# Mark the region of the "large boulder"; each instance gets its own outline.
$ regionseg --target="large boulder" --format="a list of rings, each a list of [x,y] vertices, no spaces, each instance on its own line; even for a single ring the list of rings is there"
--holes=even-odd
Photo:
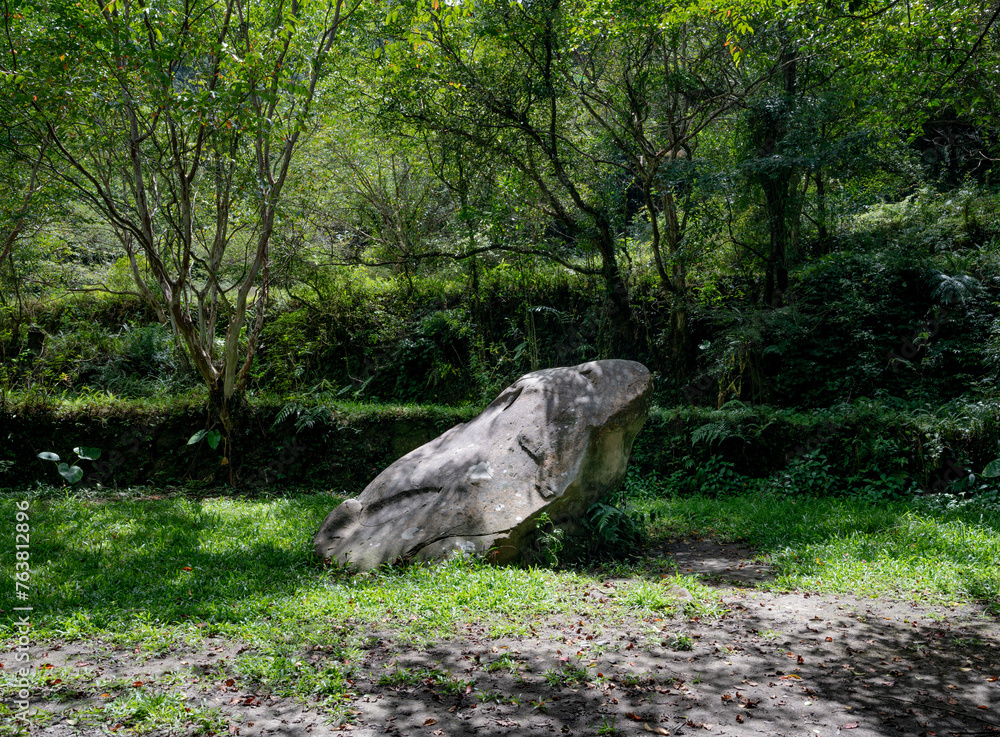
[[[329,514],[313,539],[316,556],[363,570],[400,559],[439,559],[454,553],[485,555],[500,563],[520,557],[536,533],[536,520],[544,511],[556,526],[572,527],[588,508],[616,486],[624,476],[631,447],[646,418],[653,388],[649,370],[640,363],[622,360],[605,360],[529,373],[502,392],[480,415],[403,456],[377,476],[357,498],[346,500]]]

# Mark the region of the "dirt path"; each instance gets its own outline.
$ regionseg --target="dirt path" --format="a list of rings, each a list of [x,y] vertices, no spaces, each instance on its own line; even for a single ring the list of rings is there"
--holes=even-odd
[[[327,717],[292,700],[243,691],[217,665],[235,656],[239,645],[217,640],[198,653],[173,653],[141,663],[124,651],[84,652],[72,643],[44,655],[55,666],[71,664],[138,681],[172,679],[188,697],[223,709],[232,735],[298,737],[333,734],[450,737],[485,735],[603,734],[736,735],[979,735],[1000,734],[1000,626],[975,607],[945,607],[805,593],[769,594],[753,587],[771,574],[744,549],[707,541],[672,544],[659,551],[674,558],[682,572],[699,574],[716,586],[730,613],[720,621],[635,620],[608,627],[585,621],[535,620],[524,638],[491,638],[486,627],[470,626],[463,636],[422,653],[395,644],[391,631],[369,636],[353,680],[352,724],[330,724]],[[34,733],[53,737],[105,733],[57,718]],[[62,710],[86,703],[69,701],[45,706]],[[303,657],[320,664],[327,654],[317,651]]]

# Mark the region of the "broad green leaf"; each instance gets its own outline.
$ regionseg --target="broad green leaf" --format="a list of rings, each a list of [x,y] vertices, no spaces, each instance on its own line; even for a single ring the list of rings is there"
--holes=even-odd
[[[59,455],[51,452],[41,452],[36,456],[43,460],[57,462],[61,460]]]
[[[1000,477],[1000,458],[993,461],[986,466],[982,473],[983,476],[990,478]]]
[[[87,460],[96,460],[100,458],[102,452],[99,448],[83,447],[77,447],[72,450],[82,459]]]
[[[84,474],[83,470],[78,466],[69,466],[64,463],[60,463],[57,468],[58,472],[70,483],[76,483],[82,479]]]
[[[201,441],[207,434],[207,430],[203,429],[191,436],[186,445],[192,445],[197,443]]]
[[[214,430],[206,434],[206,441],[209,446],[213,450],[217,448],[220,442],[221,438],[221,434],[218,430]]]

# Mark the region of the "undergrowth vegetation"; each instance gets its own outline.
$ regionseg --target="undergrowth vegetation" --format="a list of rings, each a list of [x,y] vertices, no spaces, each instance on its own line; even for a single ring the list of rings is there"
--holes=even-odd
[[[677,362],[668,349],[669,305],[638,262],[628,276],[641,327],[627,351],[659,373],[661,401],[718,407],[731,400],[801,408],[828,408],[863,398],[899,408],[914,408],[960,398],[990,397],[1000,364],[1000,293],[1000,236],[992,225],[997,197],[972,189],[943,193],[923,189],[897,202],[875,205],[846,220],[835,249],[821,255],[800,253],[783,305],[762,307],[739,277],[721,278],[727,264],[710,260],[692,266],[691,344],[697,347],[692,362]],[[478,268],[474,284],[462,269],[442,267],[405,275],[367,267],[300,265],[265,321],[249,387],[251,394],[321,393],[341,399],[483,405],[519,374],[542,367],[573,364],[599,357],[604,288],[599,281],[526,256],[486,258]],[[31,391],[68,398],[98,394],[136,398],[183,392],[200,384],[170,332],[138,298],[101,294],[54,294],[45,300],[0,306],[0,345],[5,393]]]
[[[238,452],[224,456],[185,442],[206,425],[206,392],[170,332],[135,296],[53,293],[45,300],[0,306],[0,421],[9,441],[0,452],[7,483],[50,480],[35,455],[84,445],[104,451],[100,473],[85,467],[83,484],[293,485],[329,482],[336,492],[362,489],[378,467],[437,434],[413,426],[398,406],[439,403],[434,428],[441,430],[474,414],[515,378],[534,369],[599,358],[604,289],[599,281],[525,256],[493,256],[478,262],[474,283],[464,268],[440,266],[405,274],[361,266],[296,265],[267,316],[234,440]],[[640,327],[629,350],[657,375],[658,405],[635,449],[635,462],[648,473],[679,474],[681,490],[714,493],[767,477],[775,493],[843,493],[862,489],[886,499],[946,489],[965,478],[968,493],[992,490],[977,478],[1000,453],[1000,427],[995,385],[1000,366],[1000,238],[992,224],[997,197],[973,188],[943,193],[923,188],[896,202],[873,205],[844,219],[835,247],[822,254],[801,254],[782,305],[762,307],[738,276],[722,278],[723,261],[692,265],[691,343],[697,347],[690,363],[673,361],[669,346],[669,305],[638,260],[629,278]],[[602,529],[628,524],[612,504],[585,521]],[[398,430],[384,424],[393,415],[403,421]]]

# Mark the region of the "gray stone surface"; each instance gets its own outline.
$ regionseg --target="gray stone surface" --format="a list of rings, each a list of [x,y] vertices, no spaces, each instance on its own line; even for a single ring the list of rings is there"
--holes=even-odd
[[[403,456],[375,478],[357,498],[347,500],[330,513],[313,539],[316,555],[363,570],[400,559],[440,559],[457,552],[484,555],[498,563],[518,558],[535,534],[536,519],[544,511],[558,527],[571,527],[592,504],[614,488],[623,479],[633,441],[646,419],[652,391],[650,372],[642,364],[621,360],[606,360],[528,373],[504,391],[480,415]]]

